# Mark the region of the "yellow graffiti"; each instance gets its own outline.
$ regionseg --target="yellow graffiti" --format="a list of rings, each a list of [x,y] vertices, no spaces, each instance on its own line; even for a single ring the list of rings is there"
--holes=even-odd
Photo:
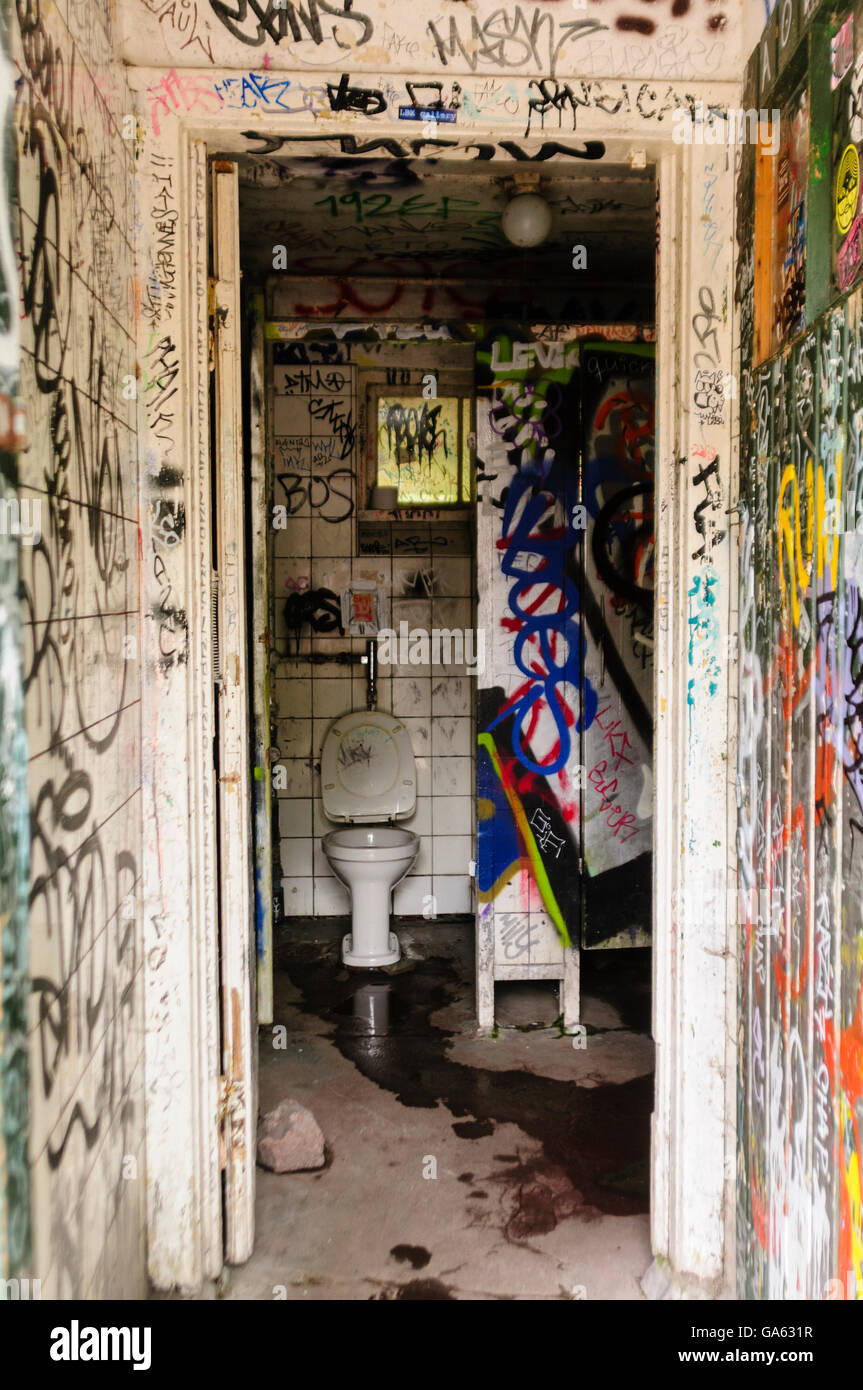
[[[521,858],[516,858],[510,865],[506,867],[492,885],[486,890],[478,889],[478,897],[481,902],[489,902],[494,900],[507,884],[528,867]]]
[[[839,511],[842,479],[842,450],[836,454],[835,478],[828,498],[823,465],[818,465],[817,480],[813,483],[813,459],[807,458],[805,473],[805,534],[801,522],[801,497],[794,464],[788,464],[782,475],[779,492],[778,519],[778,564],[784,611],[788,611],[789,597],[794,628],[800,624],[800,598],[809,587],[814,549],[817,579],[821,582],[828,571],[830,588],[836,587],[839,548]]]
[[[537,845],[517,792],[502,767],[492,736],[486,732],[478,734],[477,743],[486,749],[497,777],[501,783],[523,843],[527,851],[534,877],[545,907],[555,925],[564,946],[570,948],[572,944],[566,924],[555,898]],[[522,867],[520,860],[515,862],[514,872]]]
[[[852,1149],[848,1160],[843,1166],[843,1193],[845,1209],[843,1216],[848,1226],[844,1234],[850,1270],[854,1276],[853,1295],[854,1299],[863,1299],[863,1198],[861,1192],[860,1156]],[[853,1121],[847,1099],[843,1094],[840,1098],[842,1132],[852,1128]]]
[[[807,589],[811,570],[813,510],[813,465],[810,457],[806,465],[806,513],[808,520],[808,532],[805,559],[800,524],[800,495],[794,464],[787,465],[782,476],[779,493],[778,536],[778,562],[784,609],[787,613],[788,591],[790,587],[792,619],[796,629],[800,619],[800,606],[799,595]],[[790,485],[792,496],[792,509],[786,507],[785,500]],[[786,586],[786,573],[785,556],[783,552],[787,552],[788,578],[789,582]],[[792,532],[792,511],[794,520],[794,528]]]

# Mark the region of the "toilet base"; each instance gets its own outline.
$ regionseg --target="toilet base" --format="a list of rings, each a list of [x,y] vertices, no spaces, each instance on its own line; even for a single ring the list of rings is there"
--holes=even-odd
[[[397,936],[391,931],[388,935],[388,945],[389,949],[366,955],[355,954],[353,950],[353,935],[349,933],[342,938],[341,955],[343,964],[348,967],[362,969],[377,968],[383,966],[396,964],[399,960],[401,954]]]

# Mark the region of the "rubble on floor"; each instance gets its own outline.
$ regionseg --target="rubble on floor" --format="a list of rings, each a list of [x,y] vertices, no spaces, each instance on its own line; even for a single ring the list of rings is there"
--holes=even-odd
[[[261,1118],[258,1129],[257,1160],[260,1166],[277,1173],[304,1171],[323,1167],[326,1161],[324,1136],[312,1112],[294,1099],[285,1099]]]

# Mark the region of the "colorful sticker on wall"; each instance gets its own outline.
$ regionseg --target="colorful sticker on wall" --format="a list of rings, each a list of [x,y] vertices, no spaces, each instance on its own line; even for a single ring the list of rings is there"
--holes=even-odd
[[[831,40],[831,90],[835,90],[850,68],[854,58],[854,30],[852,13],[837,33]]]
[[[844,292],[851,286],[857,274],[863,255],[863,219],[858,213],[853,222],[851,228],[837,255],[837,278],[840,291]]]
[[[357,580],[342,590],[340,597],[342,626],[350,636],[376,636],[382,627],[386,626],[387,609],[386,598],[374,581]]]
[[[860,177],[859,156],[855,145],[849,143],[845,148],[840,159],[836,177],[835,194],[835,207],[836,225],[841,235],[845,236],[849,231],[857,210],[859,195],[859,181]]]
[[[449,109],[423,108],[412,106],[399,106],[398,111],[399,120],[414,120],[423,122],[444,123],[456,123],[456,111]]]

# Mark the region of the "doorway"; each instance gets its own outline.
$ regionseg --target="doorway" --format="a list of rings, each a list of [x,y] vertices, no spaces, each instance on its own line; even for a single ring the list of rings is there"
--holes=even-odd
[[[460,1297],[447,1293],[442,1267],[461,1240],[473,1245],[478,1269],[498,1236],[525,1251],[530,1236],[564,1238],[563,1226],[586,1215],[624,1220],[633,1243],[632,1271],[646,1265],[652,1049],[649,1033],[650,869],[642,864],[642,896],[602,918],[606,894],[589,895],[590,870],[613,873],[638,857],[601,847],[592,827],[600,812],[618,849],[640,828],[649,842],[651,813],[642,767],[649,759],[651,732],[619,729],[619,687],[627,679],[649,711],[649,590],[652,577],[652,326],[549,321],[551,251],[531,280],[524,254],[494,242],[491,217],[459,194],[461,171],[405,194],[376,193],[393,175],[371,162],[352,189],[350,169],[286,159],[268,172],[266,198],[258,162],[240,165],[241,242],[266,273],[254,288],[263,292],[264,449],[270,462],[274,905],[276,908],[273,1028],[262,1030],[261,1109],[285,1094],[313,1101],[324,1135],[324,1166],[313,1177],[258,1174],[272,1232],[281,1190],[302,1191],[312,1229],[321,1230],[311,1182],[334,1191],[336,1209],[354,1181],[372,1214],[384,1196],[374,1161],[344,1147],[356,1127],[355,1104],[386,1115],[394,1148],[420,1144],[420,1172],[396,1174],[404,1200],[392,1204],[409,1226],[416,1184],[437,1182],[450,1143],[487,1147],[478,1181],[462,1159],[460,1185],[448,1184],[447,1242],[433,1253],[421,1231],[380,1251],[371,1291],[357,1297]],[[358,588],[370,597],[365,616],[396,634],[475,631],[487,639],[482,670],[427,669],[427,662],[396,664],[378,685],[380,703],[410,725],[421,779],[416,826],[424,843],[414,872],[395,890],[395,925],[405,945],[401,963],[364,981],[338,967],[339,937],[351,902],[329,870],[321,847],[320,742],[333,718],[364,704],[366,631],[352,632],[345,616]],[[395,203],[403,234],[428,238],[428,208],[455,220],[460,200],[483,232],[482,278],[471,277],[457,233],[439,227],[433,253],[443,261],[433,278],[427,258],[409,274],[409,256],[357,258],[364,217]],[[524,695],[513,654],[520,621],[510,610],[514,557],[534,573],[527,538],[554,551],[558,601],[549,574],[521,580],[530,629],[518,647],[530,673],[543,659],[562,674],[559,692],[544,671],[545,713],[567,730],[567,745],[548,743],[543,721],[524,712],[520,737],[512,737],[513,712]],[[470,1036],[474,934],[496,912],[498,1013],[483,1040]],[[611,943],[615,959],[587,972],[583,1015],[564,1016],[555,984],[579,950]],[[501,786],[516,849],[500,882],[505,836],[489,814],[485,756]],[[297,1288],[332,1287],[343,1278],[356,1231],[327,1238],[340,1244],[330,1269],[319,1266]],[[632,216],[640,209],[649,248],[655,193],[649,179],[631,179]],[[548,192],[559,199],[558,217],[581,216],[597,190],[574,186]],[[390,512],[369,504],[393,460],[402,494]],[[499,1127],[518,1129],[512,1160],[500,1172],[493,1152]],[[259,263],[262,225],[285,261],[278,276]],[[396,1278],[402,1246],[431,1271],[425,1279]],[[449,1116],[434,1140],[410,1122],[440,1106]],[[527,525],[519,518],[527,500],[563,480]],[[446,295],[447,319],[416,319],[416,311]],[[450,498],[434,469],[455,457],[455,492]],[[610,745],[618,777],[602,777],[602,740]],[[578,591],[585,630],[574,631],[569,595]],[[557,859],[575,826],[575,861]],[[491,181],[483,192],[492,207],[507,194]],[[527,957],[511,967],[512,951],[528,940]],[[421,449],[430,420],[433,441],[450,447]],[[451,314],[465,302],[476,310],[472,320]],[[461,465],[466,456],[475,476],[462,486]],[[554,248],[560,254],[572,235],[564,226]],[[322,256],[297,255],[309,238]],[[521,1086],[510,1086],[512,1068],[526,1072]],[[643,278],[629,292],[646,303]],[[354,1117],[346,1130],[337,1097]]]
[[[712,705],[695,729],[689,726],[685,690],[678,677],[686,672],[687,574],[696,567],[689,554],[699,542],[687,534],[689,479],[670,467],[660,471],[657,559],[658,571],[656,793],[669,833],[655,837],[655,1033],[660,1042],[653,1135],[651,1248],[681,1269],[713,1277],[722,1269],[724,1155],[727,1144],[724,1087],[727,1074],[725,1002],[732,990],[722,952],[726,928],[722,911],[712,912],[696,936],[681,929],[691,918],[688,885],[706,883],[711,900],[722,892],[722,808],[726,807],[725,765],[713,760],[724,743],[718,728],[727,682],[724,677],[711,686]],[[684,447],[678,402],[688,377],[690,337],[682,306],[696,300],[704,256],[698,225],[687,217],[708,156],[698,149],[673,146],[663,130],[645,133],[643,149],[630,152],[631,135],[598,128],[610,158],[635,169],[656,158],[665,235],[659,240],[657,317],[664,347],[659,360],[657,450],[662,459],[678,459]],[[200,406],[207,389],[206,294],[197,239],[204,228],[194,193],[203,186],[205,148],[198,137],[187,140],[182,118],[161,130],[160,160],[169,144],[182,171],[181,190],[196,271],[194,296],[180,308],[191,316],[195,334],[189,376],[199,409],[191,418],[191,440],[203,439]],[[377,282],[373,299],[368,286],[359,288],[366,310],[355,310],[355,322],[368,316],[394,336],[406,326],[383,309],[394,288]],[[208,649],[199,623],[192,628],[191,708],[207,687]],[[513,293],[514,278],[501,276],[489,303],[511,324],[524,306],[524,293]],[[164,1201],[151,1220],[166,1232],[155,1244],[154,1278],[171,1283],[174,1269],[161,1255],[170,1245]],[[691,775],[698,781],[700,811],[708,802],[715,810],[707,845],[693,817],[684,783]],[[201,530],[190,525],[196,605],[210,604],[208,564],[205,585],[197,554],[199,534],[207,534],[205,509]],[[675,1146],[675,1136],[683,1122],[703,1138],[697,1173]],[[147,1156],[153,1172],[173,1173],[177,1155],[155,1132]],[[209,134],[210,149],[248,150],[250,137],[219,130],[217,120]],[[428,286],[413,284],[413,321],[427,322],[436,333],[446,322],[423,308]],[[209,477],[209,452],[195,445],[191,494],[199,500],[201,476]],[[267,152],[291,151],[291,125],[286,119],[283,132],[266,143]],[[187,957],[172,946],[167,960],[175,978],[182,981]],[[180,718],[186,708],[178,688],[159,700]],[[256,175],[257,185],[275,188],[283,176],[268,167]],[[714,548],[713,562],[723,586],[721,604],[725,604],[726,556]],[[547,175],[576,167],[562,155],[543,164]],[[258,254],[271,260],[274,246],[268,234],[254,238]],[[338,277],[319,290],[328,306],[341,294]],[[342,308],[330,333],[338,344],[349,329]],[[601,313],[602,299],[585,299],[582,317]],[[194,1240],[184,1265],[190,1283],[196,1278]],[[171,867],[159,865],[159,899],[166,893]],[[621,302],[606,299],[615,319],[627,321]],[[381,146],[373,142],[356,155],[373,161]],[[731,330],[725,324],[716,330],[719,352]],[[730,178],[719,177],[723,198],[730,198]],[[706,432],[719,449],[720,424]],[[338,141],[322,136],[324,148],[338,150]],[[178,570],[172,577],[179,594],[185,582]],[[652,262],[651,236],[642,252]],[[198,1109],[204,1125],[209,1108],[202,1103]],[[319,162],[325,177],[331,155]],[[188,804],[199,805],[192,785]],[[717,611],[719,631],[728,616]],[[246,261],[246,284],[255,280]],[[410,163],[409,147],[397,159]],[[206,877],[200,895],[208,900]],[[156,788],[160,808],[166,797]],[[172,560],[184,560],[178,547]]]

